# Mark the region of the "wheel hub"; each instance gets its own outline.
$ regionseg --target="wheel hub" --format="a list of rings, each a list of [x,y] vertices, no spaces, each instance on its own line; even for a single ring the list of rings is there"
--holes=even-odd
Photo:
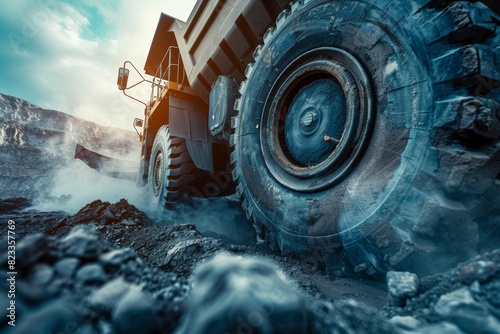
[[[163,184],[163,176],[164,172],[163,161],[163,152],[159,151],[156,156],[154,164],[153,173],[153,191],[155,196],[158,196],[161,191],[161,188]]]
[[[284,131],[285,143],[293,162],[302,167],[318,165],[323,161],[332,153],[336,146],[331,143],[324,140],[325,135],[338,138],[342,135],[346,119],[345,114],[345,97],[339,84],[336,80],[328,79],[320,79],[312,82],[302,88],[292,100],[291,104],[285,119],[285,127]]]
[[[342,179],[351,169],[367,141],[373,118],[372,113],[371,92],[369,80],[363,68],[353,56],[342,50],[334,48],[320,48],[309,52],[298,58],[287,67],[276,81],[267,99],[261,126],[261,146],[268,169],[278,181],[289,188],[300,191],[313,191],[322,189]]]
[[[307,111],[300,120],[300,124],[302,128],[301,130],[304,132],[308,129],[305,129],[309,127],[312,125],[316,122],[318,115],[318,114],[312,111],[305,110]]]

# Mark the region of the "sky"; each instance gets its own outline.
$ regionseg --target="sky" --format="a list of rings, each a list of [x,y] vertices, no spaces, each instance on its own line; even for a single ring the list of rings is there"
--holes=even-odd
[[[124,96],[116,87],[117,70],[125,60],[131,60],[144,75],[143,67],[161,12],[186,21],[197,0],[109,0],[105,1],[85,0],[0,0],[0,93],[18,97],[43,108],[61,111],[107,126],[113,126],[131,130],[134,117],[142,117],[144,113],[144,106]],[[149,96],[147,83],[135,93],[143,100]],[[129,84],[135,81],[131,73]]]

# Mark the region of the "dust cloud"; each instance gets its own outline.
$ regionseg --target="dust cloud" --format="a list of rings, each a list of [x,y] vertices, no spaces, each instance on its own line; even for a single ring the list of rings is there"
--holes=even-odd
[[[140,209],[145,207],[144,190],[136,187],[135,183],[126,180],[122,180],[103,175],[87,166],[81,160],[74,160],[67,166],[58,171],[54,177],[53,185],[47,195],[37,200],[34,209],[42,211],[56,211],[60,210],[73,214],[90,202],[99,199],[103,201],[114,202],[124,198]]]
[[[190,198],[188,203],[181,203],[170,209],[151,211],[145,210],[150,217],[160,225],[181,224],[191,224],[195,225],[198,231],[206,236],[229,241],[239,244],[256,246],[262,250],[269,251],[269,247],[262,242],[258,237],[250,222],[247,220],[240,203],[233,194],[233,196],[206,199],[202,198]]]
[[[62,142],[57,138],[44,145],[45,154],[61,161],[51,174],[46,176],[50,179],[45,189],[39,189],[35,192],[39,194],[33,201],[33,205],[30,209],[46,212],[53,211],[63,211],[73,215],[90,202],[97,200],[106,201],[112,203],[125,199],[140,210],[144,212],[159,225],[192,224],[204,235],[227,240],[238,244],[249,245],[256,245],[264,249],[268,249],[258,238],[251,224],[246,218],[239,202],[235,196],[208,199],[196,198],[187,198],[185,202],[179,203],[168,209],[149,209],[147,201],[146,187],[138,188],[135,181],[119,179],[104,175],[86,165],[83,161],[73,158],[76,143],[82,143],[78,136],[67,134]],[[128,173],[138,172],[140,149],[139,145],[119,145],[111,138],[99,138],[99,145],[86,141],[82,145],[96,152],[115,159],[107,163],[105,169],[114,172],[122,171]]]
[[[32,209],[43,211],[63,211],[73,214],[87,204],[95,200],[114,202],[124,198],[140,209],[145,209],[145,195],[144,190],[137,187],[135,183],[128,180],[124,180],[104,175],[86,165],[82,160],[74,159],[75,145],[83,140],[78,136],[68,133],[63,140],[53,139],[49,144],[44,146],[45,154],[61,161],[51,174],[46,177],[51,179],[47,188],[36,191],[39,196],[33,201],[34,205]],[[138,169],[140,149],[135,138],[130,138],[130,142],[120,143],[111,136],[111,138],[99,138],[99,145],[94,144],[85,140],[83,145],[95,151],[117,159],[111,169],[118,171],[125,169],[129,173],[131,166],[136,166],[135,173]],[[123,136],[119,139],[123,141]],[[123,166],[120,165],[123,160]]]

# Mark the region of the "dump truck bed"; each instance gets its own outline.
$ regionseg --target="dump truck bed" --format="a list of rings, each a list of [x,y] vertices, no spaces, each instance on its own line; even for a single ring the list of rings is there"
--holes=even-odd
[[[165,14],[161,14],[158,24],[145,65],[145,70],[147,74],[158,77],[158,69],[161,65],[163,69],[168,68],[168,60],[165,56],[170,47],[178,47],[183,64],[184,76],[174,79],[189,85],[203,100],[208,101],[211,84],[221,75],[230,76],[238,82],[244,81],[244,72],[247,64],[253,61],[253,53],[256,47],[262,43],[261,38],[269,27],[274,26],[276,18],[290,2],[290,0],[199,0],[186,23]]]

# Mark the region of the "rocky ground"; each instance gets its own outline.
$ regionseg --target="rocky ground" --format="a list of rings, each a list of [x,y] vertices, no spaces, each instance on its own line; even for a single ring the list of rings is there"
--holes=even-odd
[[[200,231],[194,224],[175,224],[160,217],[153,220],[123,199],[115,204],[95,200],[73,215],[62,212],[40,212],[29,210],[30,201],[21,198],[0,201],[2,262],[8,264],[8,230],[15,232],[15,275],[9,275],[7,266],[1,273],[0,309],[7,310],[0,328],[0,332],[32,333],[500,333],[500,250],[470,260],[445,273],[427,277],[419,277],[410,273],[390,272],[382,281],[329,276],[319,271],[310,263],[282,257],[256,242],[239,242]],[[10,311],[12,301],[15,301],[15,312]]]

